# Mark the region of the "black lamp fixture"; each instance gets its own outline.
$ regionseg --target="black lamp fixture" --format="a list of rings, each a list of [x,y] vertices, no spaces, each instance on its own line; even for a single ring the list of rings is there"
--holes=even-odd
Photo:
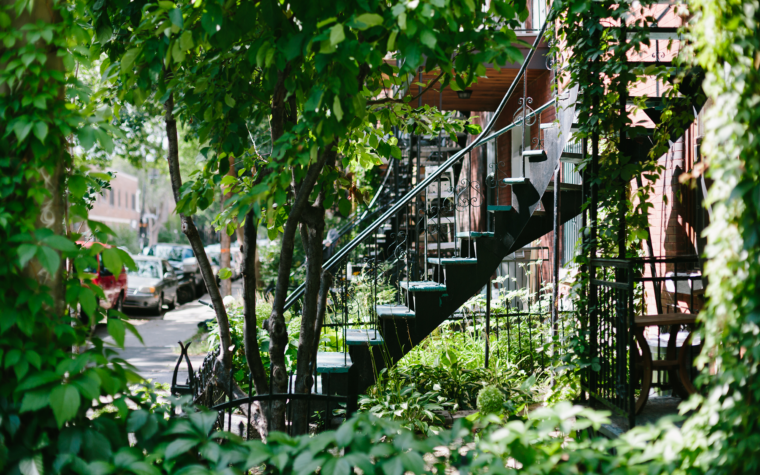
[[[471,90],[459,90],[461,91],[457,91],[458,97],[461,99],[469,99],[471,96],[473,91]]]

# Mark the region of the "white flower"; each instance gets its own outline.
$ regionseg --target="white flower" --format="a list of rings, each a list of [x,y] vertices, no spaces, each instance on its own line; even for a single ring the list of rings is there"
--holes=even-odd
[[[236,300],[233,296],[229,295],[224,297],[223,302],[225,308],[228,308],[236,304]]]

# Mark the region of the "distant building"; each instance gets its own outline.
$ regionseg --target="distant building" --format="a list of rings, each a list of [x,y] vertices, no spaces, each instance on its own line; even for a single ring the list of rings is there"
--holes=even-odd
[[[139,179],[132,175],[119,171],[115,171],[116,176],[111,182],[110,190],[104,190],[103,196],[99,196],[89,214],[90,219],[104,223],[109,226],[118,225],[127,225],[132,229],[137,230],[140,222],[141,212],[141,193],[139,187]]]

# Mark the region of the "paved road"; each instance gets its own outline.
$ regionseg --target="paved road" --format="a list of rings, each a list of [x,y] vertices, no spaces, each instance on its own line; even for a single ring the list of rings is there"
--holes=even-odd
[[[179,341],[185,342],[198,333],[198,322],[214,317],[213,310],[195,300],[183,305],[172,311],[166,311],[163,316],[145,316],[136,313],[130,314],[130,321],[142,336],[143,344],[131,333],[127,332],[124,349],[120,351],[120,356],[136,367],[139,374],[158,383],[171,383],[174,368],[179,356]],[[190,358],[193,368],[197,370],[205,355],[191,355]],[[178,375],[178,383],[185,383],[187,376],[186,367],[184,362]],[[99,326],[96,331],[108,342],[113,343],[104,326]],[[233,282],[233,295],[238,296],[242,289],[242,281]],[[209,301],[208,294],[199,299]]]

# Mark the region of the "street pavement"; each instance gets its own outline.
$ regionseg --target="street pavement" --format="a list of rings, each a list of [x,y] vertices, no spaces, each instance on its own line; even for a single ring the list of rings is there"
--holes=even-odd
[[[128,312],[131,321],[143,339],[142,344],[132,333],[127,332],[124,349],[118,349],[120,356],[134,366],[141,376],[154,382],[171,384],[172,375],[180,353],[178,341],[186,342],[198,333],[198,323],[214,317],[214,311],[207,306],[199,303],[197,299],[180,306],[172,311],[165,311],[162,316],[145,316],[136,312]],[[105,325],[99,325],[96,331],[107,343],[113,344],[113,339],[109,336]],[[184,360],[178,374],[177,383],[184,384],[187,378],[187,369]],[[190,355],[190,360],[194,370],[198,369],[205,355]],[[242,281],[233,282],[233,296],[239,296],[242,290]],[[207,293],[199,300],[210,301]]]

